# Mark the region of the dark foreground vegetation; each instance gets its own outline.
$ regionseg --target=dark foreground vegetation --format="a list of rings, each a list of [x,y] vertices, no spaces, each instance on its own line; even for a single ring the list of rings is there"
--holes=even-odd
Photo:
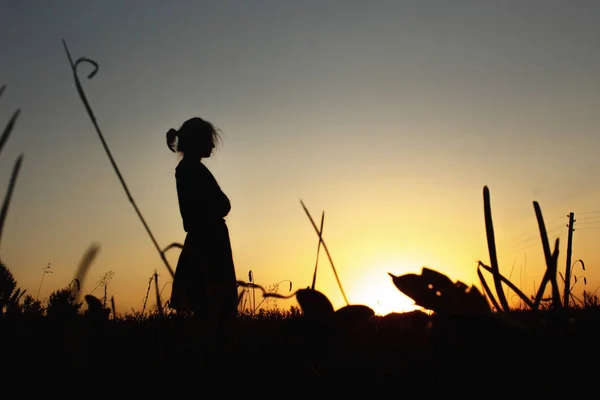
[[[165,398],[170,395],[198,398],[218,398],[247,395],[277,397],[317,396],[326,393],[343,397],[389,395],[399,398],[410,394],[431,396],[485,392],[492,394],[547,393],[556,390],[593,390],[599,360],[600,308],[595,306],[570,310],[569,315],[558,316],[551,311],[516,311],[502,314],[441,316],[417,311],[383,316],[371,315],[365,307],[351,306],[336,311],[329,319],[309,318],[296,307],[288,311],[262,312],[256,315],[243,314],[239,316],[235,342],[219,347],[214,342],[207,346],[201,342],[200,328],[190,318],[167,313],[104,319],[86,312],[69,316],[3,315],[0,319],[0,340],[2,351],[0,399],[56,397],[63,398]]]

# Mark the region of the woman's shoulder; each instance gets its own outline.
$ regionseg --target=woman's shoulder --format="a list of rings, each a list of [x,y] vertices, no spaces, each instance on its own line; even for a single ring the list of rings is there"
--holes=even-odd
[[[192,163],[184,160],[186,159],[181,159],[177,165],[175,169],[175,175],[177,176],[188,175],[192,173],[194,169]]]

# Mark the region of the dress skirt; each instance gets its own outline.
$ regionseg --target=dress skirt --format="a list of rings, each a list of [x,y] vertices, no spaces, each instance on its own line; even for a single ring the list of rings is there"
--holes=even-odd
[[[173,282],[170,307],[178,311],[193,311],[195,315],[222,318],[235,317],[237,313],[237,307],[238,301],[236,277],[228,228],[223,219],[203,229],[187,233],[178,261]],[[211,315],[215,313],[219,315]]]

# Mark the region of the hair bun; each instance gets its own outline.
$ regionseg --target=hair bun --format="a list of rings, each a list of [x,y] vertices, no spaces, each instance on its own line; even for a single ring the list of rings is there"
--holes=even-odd
[[[167,145],[172,152],[176,152],[176,140],[178,135],[178,131],[175,129],[171,128],[166,134],[166,141]]]

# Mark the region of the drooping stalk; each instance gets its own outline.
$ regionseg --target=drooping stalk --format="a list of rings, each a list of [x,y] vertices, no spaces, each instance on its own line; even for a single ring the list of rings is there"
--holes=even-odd
[[[136,204],[117,165],[103,136],[94,113],[88,101],[77,73],[78,64],[85,63],[91,64],[94,68],[92,72],[88,75],[88,79],[93,78],[98,70],[98,64],[94,61],[85,57],[80,57],[74,63],[64,39],[62,40],[72,71],[77,91],[93,124],[108,157],[122,185],[129,200],[130,201],[160,256],[172,277],[174,277],[174,272],[167,260],[164,253],[160,248],[156,240],[144,218]]]

